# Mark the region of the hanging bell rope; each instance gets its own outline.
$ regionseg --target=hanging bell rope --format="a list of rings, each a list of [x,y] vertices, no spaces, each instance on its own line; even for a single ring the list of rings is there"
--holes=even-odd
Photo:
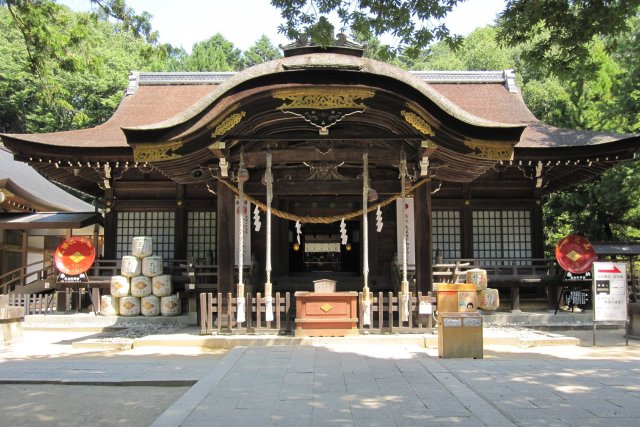
[[[270,276],[272,268],[271,263],[271,207],[273,196],[273,190],[272,161],[272,156],[270,150],[267,154],[267,166],[265,174],[265,178],[267,190],[266,201],[266,239],[267,243],[266,252],[266,279],[267,283],[270,283]],[[271,292],[267,293],[270,297]]]
[[[302,223],[328,224],[341,221],[342,219],[349,220],[355,219],[363,214],[363,209],[357,211],[343,214],[323,217],[316,217],[296,215],[282,211],[272,207],[271,213],[280,218],[292,221],[298,221]],[[368,207],[367,212],[371,212],[375,210],[379,207],[385,207],[402,197],[402,194],[397,194],[377,204]],[[430,181],[430,178],[426,177],[405,189],[405,198],[421,186]],[[244,198],[266,212],[267,208],[265,204],[249,195],[244,194]],[[229,188],[238,196],[239,190],[231,182],[224,180],[218,180]]]
[[[368,292],[368,279],[369,271],[368,248],[368,222],[367,209],[369,189],[368,157],[368,153],[363,153],[363,172],[362,176],[363,180],[362,199],[362,222],[363,234],[362,238],[363,246],[362,248],[363,252],[363,283],[364,281],[363,289],[366,295]]]

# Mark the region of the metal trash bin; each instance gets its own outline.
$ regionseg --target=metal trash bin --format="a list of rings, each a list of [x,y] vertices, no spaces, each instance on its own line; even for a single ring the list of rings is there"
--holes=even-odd
[[[447,313],[440,313],[439,317],[438,332],[438,353],[440,358],[466,358],[483,359],[483,329],[482,316],[478,313],[465,313],[449,312]]]

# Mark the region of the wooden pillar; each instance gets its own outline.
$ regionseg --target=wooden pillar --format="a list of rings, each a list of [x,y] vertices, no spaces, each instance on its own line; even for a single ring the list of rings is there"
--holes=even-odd
[[[416,292],[427,292],[432,290],[432,276],[431,272],[432,268],[432,240],[431,191],[431,187],[429,182],[417,188],[414,192],[414,215],[415,237],[415,257],[416,279]]]
[[[541,197],[538,193],[533,204],[531,229],[532,255],[533,258],[544,258],[544,233],[543,210]]]
[[[112,260],[116,258],[117,228],[117,216],[115,210],[113,209],[114,197],[114,193],[113,189],[107,189],[105,192],[105,203],[106,207],[104,229],[104,258],[107,259]]]
[[[235,230],[235,200],[234,193],[224,183],[218,182],[217,201],[217,263],[218,291],[224,295],[234,291],[234,282]]]
[[[473,247],[473,224],[472,209],[471,190],[470,184],[465,183],[462,188],[463,198],[463,203],[461,213],[461,244],[462,258],[474,258]]]
[[[185,185],[177,185],[176,192],[176,203],[174,233],[175,238],[174,245],[174,259],[186,260],[187,256],[187,215],[184,203],[185,189]]]

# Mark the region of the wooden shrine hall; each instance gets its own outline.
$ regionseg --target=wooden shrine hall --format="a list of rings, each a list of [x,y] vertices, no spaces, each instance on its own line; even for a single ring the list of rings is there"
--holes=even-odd
[[[325,50],[298,43],[283,48],[285,57],[235,73],[132,73],[120,105],[109,120],[94,128],[53,133],[0,135],[3,144],[20,160],[34,167],[47,178],[94,196],[105,217],[104,259],[116,260],[130,253],[131,238],[142,235],[154,237],[154,251],[166,260],[190,260],[214,268],[217,291],[235,293],[244,271],[235,267],[242,258],[255,291],[272,282],[274,290],[297,290],[316,277],[335,278],[344,290],[394,290],[391,272],[395,269],[420,292],[431,290],[436,253],[449,263],[461,259],[522,260],[522,265],[544,257],[542,197],[555,189],[594,177],[635,155],[640,146],[639,135],[616,135],[556,128],[537,121],[524,103],[511,71],[453,72],[411,72],[361,56],[364,50],[340,37],[335,46]]]

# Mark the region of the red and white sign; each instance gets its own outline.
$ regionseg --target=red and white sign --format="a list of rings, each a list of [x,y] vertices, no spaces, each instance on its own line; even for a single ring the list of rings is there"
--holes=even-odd
[[[58,246],[54,254],[54,261],[57,268],[61,273],[74,276],[86,272],[92,266],[95,259],[96,253],[91,240],[84,237],[72,237],[67,239]]]
[[[594,321],[627,321],[627,289],[626,264],[622,263],[602,262],[593,262],[593,291]]]

